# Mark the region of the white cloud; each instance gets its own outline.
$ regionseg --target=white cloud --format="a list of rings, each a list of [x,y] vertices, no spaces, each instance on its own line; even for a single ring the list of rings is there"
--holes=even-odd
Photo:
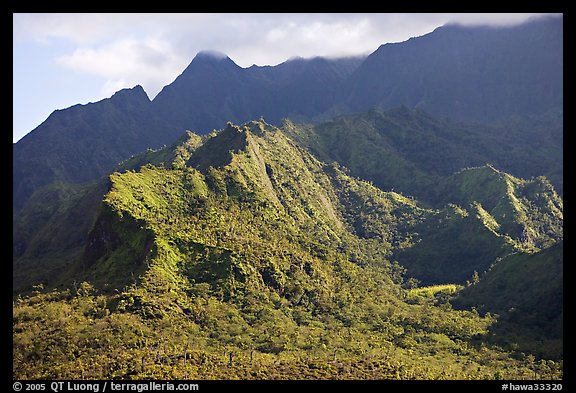
[[[518,24],[523,22],[529,19],[539,17],[546,14],[524,13],[461,13],[457,14],[448,14],[449,16],[447,22],[471,26],[478,25],[483,25],[502,26]],[[550,15],[561,15],[559,14],[547,14]]]
[[[265,41],[261,44],[266,48],[268,53],[277,52],[281,57],[281,62],[292,56],[310,57],[319,55],[323,56],[346,55],[363,53],[371,49],[374,50],[373,40],[361,40],[369,37],[373,30],[370,20],[366,18],[350,17],[346,19],[320,20],[316,21],[288,20],[283,21],[266,32]]]
[[[104,79],[103,92],[110,92],[113,86],[122,88],[142,84],[151,97],[155,96],[163,86],[170,83],[174,78],[185,66],[188,59],[180,57],[169,42],[153,38],[148,38],[143,40],[125,39],[97,47],[80,47],[70,54],[62,55],[56,59],[57,63],[76,72],[99,76]]]
[[[123,13],[32,13],[24,14],[15,13],[13,17],[13,35],[15,41],[21,41],[28,40],[44,42],[48,42],[53,39],[61,39],[78,44],[93,44],[108,40],[113,40],[118,37],[124,37],[132,35],[157,34],[162,32],[173,31],[207,19],[204,14],[185,14]]]
[[[508,24],[521,22],[536,14],[355,14],[313,13],[213,14],[13,14],[13,46],[20,49],[18,60],[14,60],[14,80],[30,80],[31,76],[25,74],[28,68],[19,66],[18,61],[27,61],[41,54],[37,52],[22,53],[30,48],[39,48],[38,44],[51,50],[41,51],[55,56],[50,63],[74,72],[76,79],[83,75],[90,76],[92,85],[95,77],[101,78],[100,92],[86,92],[86,84],[77,86],[82,96],[107,97],[122,88],[141,84],[151,99],[166,85],[172,82],[184,69],[200,50],[214,50],[227,54],[240,66],[247,67],[253,64],[264,65],[276,65],[292,57],[341,56],[370,53],[386,42],[397,42],[428,33],[437,27],[448,22],[458,22],[464,24]],[[51,79],[50,69],[45,67],[37,73]],[[41,83],[36,83],[33,88],[38,89]],[[15,84],[15,92],[20,88]]]

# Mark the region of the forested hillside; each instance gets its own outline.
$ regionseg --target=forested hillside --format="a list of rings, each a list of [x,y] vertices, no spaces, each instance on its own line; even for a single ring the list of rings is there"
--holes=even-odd
[[[77,264],[60,288],[38,287],[29,295],[14,298],[14,368],[17,378],[70,378],[80,366],[85,378],[420,378],[532,378],[535,371],[545,378],[559,378],[562,370],[558,359],[536,363],[518,352],[513,355],[490,344],[487,338],[498,319],[490,315],[481,316],[475,311],[453,310],[446,292],[431,290],[414,296],[414,282],[392,258],[395,253],[419,246],[426,235],[420,228],[451,217],[465,227],[465,210],[454,205],[437,210],[394,192],[381,190],[365,181],[349,176],[339,164],[322,162],[292,140],[283,130],[259,121],[240,126],[229,125],[224,131],[202,138],[190,133],[174,148],[146,154],[148,159],[134,157],[144,166],[111,174],[109,187]],[[467,215],[486,231],[494,230],[482,215]],[[498,248],[500,256],[527,243],[520,240]],[[541,214],[554,222],[550,211],[544,209]]]

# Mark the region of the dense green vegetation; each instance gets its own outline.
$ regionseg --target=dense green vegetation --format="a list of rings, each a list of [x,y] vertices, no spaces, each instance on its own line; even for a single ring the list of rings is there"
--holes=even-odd
[[[60,279],[67,285],[71,283],[69,270],[74,268],[76,261],[82,256],[84,247],[97,215],[103,196],[107,191],[107,181],[100,181],[87,185],[74,185],[63,183],[53,185],[35,193],[27,205],[13,222],[13,290],[15,294],[30,290],[32,286],[41,283],[54,283]]]
[[[298,143],[307,147],[317,156],[325,162],[335,161],[349,169],[352,175],[369,180],[384,190],[395,190],[435,205],[443,205],[454,201],[436,183],[445,177],[466,168],[483,166],[490,164],[514,176],[527,179],[543,175],[552,180],[555,188],[563,191],[563,111],[551,111],[544,114],[511,118],[493,125],[456,122],[448,118],[435,117],[421,110],[401,107],[384,111],[373,109],[367,112],[338,117],[314,126],[293,125],[288,121],[281,127]],[[448,182],[446,187],[453,186]]]
[[[483,167],[467,169],[440,180],[437,184],[437,188],[445,200],[451,200],[444,213],[415,227],[422,239],[412,247],[397,251],[394,255],[401,264],[413,275],[426,283],[456,282],[463,283],[472,276],[473,272],[482,272],[488,269],[494,261],[516,250],[534,252],[549,247],[562,239],[563,225],[563,203],[547,180],[543,177],[527,180],[515,178],[488,165]]]
[[[490,341],[510,349],[521,347],[538,356],[545,357],[561,357],[563,352],[563,241],[556,244],[542,251],[533,254],[517,253],[508,256],[497,262],[482,278],[476,285],[471,285],[464,289],[453,302],[455,306],[462,308],[475,306],[481,314],[488,312],[499,315],[498,322],[491,327]]]
[[[439,287],[415,288],[418,270],[398,263],[403,255],[422,256],[449,261],[440,267],[444,279],[453,268],[448,262],[459,258],[463,272],[472,269],[482,273],[497,259],[517,250],[536,251],[562,238],[562,202],[544,180],[523,181],[489,168],[468,169],[467,182],[488,171],[514,185],[498,196],[525,213],[521,223],[531,235],[524,237],[508,228],[520,215],[495,213],[500,210],[480,198],[434,208],[392,191],[385,192],[366,181],[353,177],[337,162],[324,163],[287,135],[295,134],[293,124],[279,130],[259,120],[240,127],[232,125],[203,139],[189,132],[173,147],[135,157],[109,177],[109,186],[76,264],[63,279],[14,298],[14,378],[211,378],[476,379],[562,378],[562,360],[552,352],[537,359],[526,354],[524,345],[504,349],[489,339],[493,326],[498,326],[499,318],[469,309],[453,310],[450,301],[468,278],[475,282],[473,272]],[[454,233],[474,234],[479,246],[490,247],[482,260],[470,259],[469,248],[452,244],[443,250],[434,244],[452,238]]]
[[[279,295],[275,303],[264,300],[269,294],[263,294],[249,306],[220,301],[206,288],[198,287],[197,291],[185,298],[191,309],[181,309],[183,302],[176,303],[166,287],[156,289],[155,305],[168,311],[162,315],[144,313],[153,305],[149,303],[137,304],[143,291],[132,288],[113,296],[100,294],[88,284],[82,282],[76,290],[56,291],[16,299],[14,303],[14,378],[89,379],[146,379],[403,379],[530,379],[535,377],[549,379],[562,378],[562,361],[536,360],[530,356],[514,358],[509,353],[479,342],[494,319],[465,311],[452,311],[427,304],[409,305],[401,301],[391,302],[391,298],[371,281],[366,289],[364,282],[354,288],[367,295],[380,295],[384,297],[363,299],[361,308],[370,312],[357,314],[349,326],[330,314],[310,315],[306,307],[286,306]],[[359,308],[352,306],[352,312],[360,312]]]

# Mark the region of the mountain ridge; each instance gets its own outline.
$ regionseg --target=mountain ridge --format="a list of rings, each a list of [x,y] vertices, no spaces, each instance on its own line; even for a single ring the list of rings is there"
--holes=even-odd
[[[509,346],[518,345],[516,340],[524,340],[522,344],[540,356],[548,356],[552,353],[562,353],[563,321],[563,240],[539,252],[530,254],[522,253],[514,253],[497,262],[482,278],[479,282],[464,289],[452,302],[456,308],[464,308],[473,305],[482,313],[489,312],[500,315],[500,321],[492,329],[492,340],[500,345]],[[509,332],[523,332],[512,339]],[[491,296],[495,292],[501,293],[498,297]]]
[[[130,89],[123,89],[107,99],[84,105],[76,105],[67,109],[53,112],[50,117],[27,136],[13,146],[13,200],[15,212],[23,207],[28,197],[41,187],[53,183],[65,182],[75,184],[88,182],[101,176],[114,167],[117,163],[131,155],[151,147],[161,147],[166,134],[175,133],[161,120],[149,112],[151,103],[141,86]],[[115,149],[106,149],[109,144],[114,144]]]
[[[436,106],[418,105],[418,101],[392,100],[385,94],[422,95],[422,91],[413,88],[424,76],[406,75],[399,78],[394,67],[368,66],[380,57],[377,52],[387,47],[402,48],[429,41],[440,33],[447,36],[452,28],[440,28],[429,34],[389,46],[384,45],[366,58],[290,60],[277,66],[240,68],[226,55],[210,56],[202,52],[174,82],[168,85],[149,103],[143,101],[144,95],[134,94],[134,108],[126,112],[122,109],[109,107],[106,100],[84,106],[57,111],[26,137],[13,145],[13,209],[18,212],[35,190],[51,182],[68,181],[75,183],[92,180],[139,151],[171,144],[187,129],[202,134],[224,127],[228,120],[239,124],[262,117],[277,125],[287,116],[297,122],[324,121],[338,115],[360,110],[365,111],[376,105],[386,109],[402,105],[425,109],[435,116],[447,116],[461,120],[467,110],[474,111],[481,107],[477,98],[478,89],[451,89],[452,93],[433,82],[430,92]],[[562,40],[563,18],[557,17],[542,21],[538,20],[517,27],[488,29],[491,37],[498,37],[497,56],[485,55],[487,59],[493,58],[502,62],[495,65],[495,75],[523,76],[535,83],[525,83],[522,91],[518,90],[518,83],[509,86],[506,81],[479,80],[480,74],[460,73],[466,86],[485,82],[498,91],[514,92],[514,96],[503,94],[500,99],[489,99],[503,114],[497,118],[501,121],[518,112],[520,103],[524,103],[537,112],[562,110]],[[50,129],[62,129],[61,119],[67,123],[68,131],[77,135],[73,141],[58,141],[57,151],[44,151],[44,135],[51,134]],[[533,127],[534,121],[522,123],[525,133],[534,134],[557,128],[555,117],[541,115],[551,124]],[[98,107],[100,117],[111,117],[116,120],[102,123],[93,131],[81,112],[93,111]],[[453,110],[446,110],[449,100],[434,96],[439,94],[456,97],[466,92],[477,101],[463,101]],[[433,79],[448,75],[449,82],[445,86],[457,87],[451,77],[459,72],[432,72],[418,72]],[[415,63],[401,66],[416,70],[434,62],[429,59],[417,58]],[[407,82],[383,91],[380,87],[392,80]],[[470,53],[476,47],[467,44],[452,50]],[[468,56],[466,61],[475,69],[482,63]],[[105,146],[106,154],[94,154],[94,146]],[[505,45],[518,46],[512,59]],[[560,172],[553,179],[559,190],[562,177]],[[128,123],[116,117],[119,113],[132,118]],[[441,57],[442,52],[428,47],[428,52]],[[374,96],[361,102],[355,98],[360,92],[363,97]],[[77,162],[85,160],[86,164],[77,169]],[[463,31],[479,31],[472,28],[458,28]],[[548,174],[541,169],[533,175]],[[483,42],[481,36],[476,33],[476,41]],[[535,107],[537,100],[542,100],[543,105]],[[83,160],[75,159],[76,155],[84,156]],[[456,63],[444,59],[444,64]],[[534,174],[518,173],[524,177]],[[476,114],[469,119],[478,120]],[[524,42],[529,39],[531,48]],[[543,163],[548,157],[539,158]]]
[[[367,378],[365,370],[376,367],[363,357],[374,356],[378,361],[378,375],[384,378],[532,378],[534,370],[556,379],[560,370],[554,361],[540,367],[491,345],[488,336],[497,319],[467,310],[453,310],[446,298],[414,299],[409,296],[413,281],[394,257],[395,252],[421,246],[421,240],[435,234],[435,221],[443,220],[462,230],[471,221],[480,233],[494,237],[492,224],[456,205],[435,209],[393,191],[383,191],[366,181],[350,176],[347,169],[334,162],[325,163],[288,136],[296,126],[288,122],[281,129],[259,120],[240,125],[229,124],[225,129],[202,138],[190,132],[180,139],[180,145],[145,153],[137,168],[111,173],[81,257],[51,284],[15,301],[15,362],[18,376],[50,375],[67,378],[78,358],[86,365],[85,375],[125,378],[129,375],[182,377],[185,370],[195,376],[266,378],[293,376],[290,370],[297,370],[312,378],[340,377]],[[55,328],[61,315],[72,315],[80,342],[72,344]],[[354,366],[349,370],[312,371],[328,357]],[[60,352],[48,362],[35,360],[35,354],[47,353],[51,342],[62,342]],[[108,357],[104,348],[127,349],[131,346],[130,359]],[[226,376],[213,364],[226,347]],[[30,333],[46,337],[35,348],[28,346]],[[155,357],[151,343],[168,343],[161,355]],[[188,353],[194,353],[184,364],[176,354]],[[493,257],[508,255],[513,250],[502,248]],[[268,367],[268,376],[257,372],[255,368]],[[40,310],[54,310],[40,320]],[[271,364],[281,360],[284,372]],[[117,339],[110,338],[107,331],[114,331]],[[41,330],[28,326],[32,320]],[[108,343],[105,347],[98,345],[100,339]],[[520,341],[519,351],[528,345]],[[479,168],[497,175],[496,170]],[[421,230],[430,223],[431,231]]]
[[[421,217],[408,226],[401,224],[404,229],[419,234],[407,236],[417,242],[393,251],[389,248],[386,255],[396,259],[419,279],[434,283],[449,281],[462,283],[471,276],[474,270],[483,271],[497,258],[517,249],[533,252],[549,246],[562,238],[563,203],[550,183],[544,179],[521,180],[489,166],[469,168],[452,175],[436,178],[434,186],[429,182],[428,195],[443,195],[436,205],[436,212],[426,203],[417,209],[425,209],[416,215]],[[154,163],[167,169],[193,167],[210,180],[209,184],[221,193],[244,193],[243,189],[248,187],[250,196],[264,198],[270,205],[285,209],[295,220],[302,204],[311,210],[298,219],[305,222],[317,214],[329,221],[327,233],[346,226],[370,243],[372,238],[387,239],[393,244],[400,244],[404,241],[388,239],[389,229],[370,218],[370,224],[358,222],[357,214],[363,215],[352,202],[334,205],[340,194],[346,200],[356,194],[349,191],[336,191],[339,187],[350,184],[350,180],[340,180],[342,170],[348,172],[348,168],[338,169],[342,162],[321,161],[307,153],[305,161],[296,152],[315,152],[291,137],[307,135],[314,137],[316,130],[286,122],[281,130],[260,121],[253,121],[242,126],[228,125],[226,129],[203,139],[192,133],[185,134],[178,145],[144,154],[145,159],[134,158],[134,163],[123,167],[130,171]],[[481,249],[482,240],[488,242],[487,254],[481,251],[474,256],[468,250],[458,247],[460,236],[449,235],[455,230],[467,234],[466,226],[475,232]],[[282,186],[286,181],[283,176],[294,179],[295,173],[327,173],[332,180],[308,179],[306,187],[293,185],[286,189]],[[422,258],[427,259],[434,242],[441,246],[440,253],[446,253],[446,243],[453,254],[447,253],[448,260],[439,255],[435,262],[436,276],[426,271]],[[264,158],[260,140],[270,139],[275,134],[274,140],[284,147],[284,151],[266,144],[265,150],[276,152]],[[215,173],[223,168],[231,168],[234,184],[228,183]],[[309,159],[316,163],[313,169],[287,171],[286,166],[298,164],[305,168]],[[468,261],[469,266],[451,270],[446,268],[454,259]],[[411,200],[393,191],[386,191],[394,200],[412,204]],[[271,164],[271,160],[286,156],[290,150],[292,163]],[[434,240],[436,236],[447,236],[443,241]],[[437,228],[447,225],[445,234]],[[444,215],[451,218],[441,225]],[[411,223],[410,213],[404,219]],[[324,190],[332,190],[329,197]],[[393,218],[387,217],[388,226]],[[432,243],[425,240],[429,235]],[[379,215],[385,212],[377,209]],[[321,189],[315,184],[323,184]]]
[[[544,18],[512,27],[466,27],[455,25],[442,26],[430,33],[401,43],[385,44],[372,53],[350,78],[351,85],[346,104],[354,112],[375,105],[385,109],[401,104],[425,110],[433,114],[448,116],[456,120],[488,122],[514,114],[533,113],[562,105],[563,95],[563,18]],[[501,58],[508,62],[507,66],[497,63]],[[543,78],[544,74],[554,76],[549,79]]]

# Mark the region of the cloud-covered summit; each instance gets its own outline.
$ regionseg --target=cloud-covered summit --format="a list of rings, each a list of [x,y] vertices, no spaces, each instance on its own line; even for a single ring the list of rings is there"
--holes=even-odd
[[[78,103],[92,102],[109,97],[118,90],[140,84],[152,100],[162,88],[173,81],[197,53],[205,49],[224,53],[242,68],[254,65],[276,65],[296,56],[307,58],[315,56],[332,57],[367,55],[384,43],[404,41],[412,37],[423,35],[446,23],[501,25],[519,23],[538,14],[441,14],[437,13],[383,14],[364,13],[345,14],[283,13],[243,14],[112,14],[17,14],[13,15],[13,31],[14,137],[15,141],[38,125],[54,110]]]

